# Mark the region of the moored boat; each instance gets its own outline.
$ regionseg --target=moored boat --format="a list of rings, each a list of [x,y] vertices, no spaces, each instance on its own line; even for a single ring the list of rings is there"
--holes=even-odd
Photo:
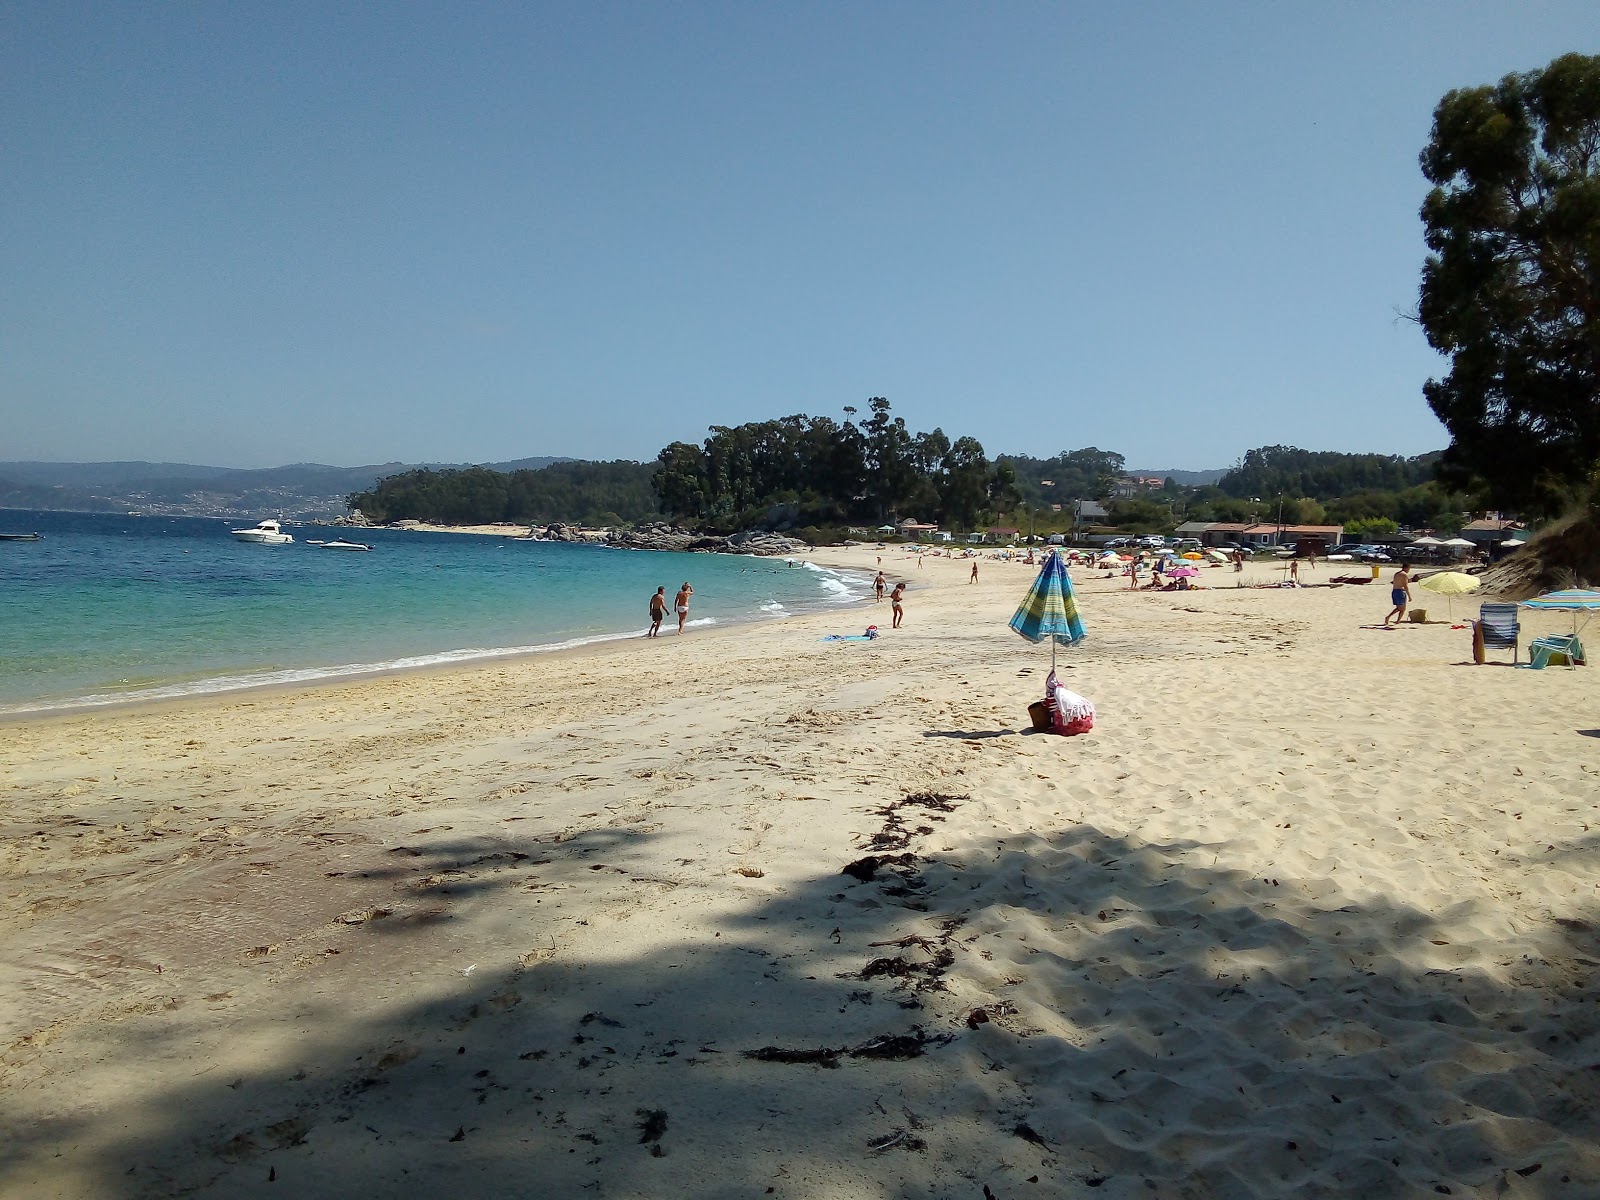
[[[7,541],[33,541],[42,540],[42,535],[36,532],[26,534],[16,533],[0,533],[0,540]]]
[[[272,518],[259,522],[255,527],[248,529],[236,529],[231,531],[233,537],[239,541],[259,544],[278,545],[288,544],[294,541],[292,536],[282,531],[280,523]]]
[[[372,545],[347,541],[339,538],[339,540],[320,542],[321,548],[328,549],[350,551],[372,551]]]

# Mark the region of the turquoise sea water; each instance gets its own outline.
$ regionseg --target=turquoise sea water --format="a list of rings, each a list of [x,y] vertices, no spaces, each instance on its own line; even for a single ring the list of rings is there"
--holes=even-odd
[[[644,633],[649,595],[664,584],[669,598],[685,579],[694,585],[692,625],[766,620],[852,602],[870,593],[869,577],[740,556],[656,553],[468,535],[287,526],[296,543],[277,547],[239,543],[228,531],[254,522],[0,510],[0,532],[41,532],[41,542],[0,541],[0,713],[170,696],[559,647]],[[335,539],[343,532],[375,546],[371,554],[330,551],[306,544],[306,539]]]

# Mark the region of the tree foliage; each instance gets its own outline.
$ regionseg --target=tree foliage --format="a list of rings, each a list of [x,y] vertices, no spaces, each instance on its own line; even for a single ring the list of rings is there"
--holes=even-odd
[[[1012,465],[1023,501],[1031,505],[1068,503],[1074,500],[1099,500],[1110,496],[1115,481],[1125,473],[1125,459],[1121,454],[1092,447],[1071,451],[1064,450],[1046,460],[1016,455],[1002,456],[1000,460]]]
[[[951,441],[940,428],[926,433],[912,431],[884,397],[868,400],[868,416],[858,423],[856,409],[845,408],[846,420],[800,415],[730,427],[714,426],[701,446],[676,441],[659,452],[653,480],[662,510],[679,520],[722,531],[766,523],[825,527],[880,522],[907,517],[968,527],[978,524],[997,507],[1017,501],[1012,472],[991,466],[980,443],[968,436]]]
[[[1362,490],[1398,491],[1427,482],[1433,477],[1437,453],[1408,458],[1391,455],[1307,451],[1293,446],[1272,445],[1252,449],[1216,484],[1219,491],[1228,497],[1274,499],[1278,496],[1305,497],[1326,501]]]
[[[441,470],[418,469],[380,479],[371,490],[350,495],[348,505],[374,521],[417,520],[450,524],[482,524],[505,521],[533,524],[566,521],[594,524],[643,520],[658,514],[650,465],[618,460],[614,462],[563,461],[541,469],[500,472],[481,467]]]
[[[1600,459],[1600,112],[1600,57],[1568,54],[1533,72],[1507,75],[1496,85],[1450,91],[1435,110],[1431,138],[1421,156],[1422,172],[1433,185],[1420,211],[1430,252],[1423,269],[1418,316],[1431,346],[1451,359],[1450,373],[1425,385],[1427,401],[1453,437],[1440,466],[1447,480],[1459,486],[1481,483],[1502,507],[1549,511],[1562,506],[1573,488],[1589,479]]]

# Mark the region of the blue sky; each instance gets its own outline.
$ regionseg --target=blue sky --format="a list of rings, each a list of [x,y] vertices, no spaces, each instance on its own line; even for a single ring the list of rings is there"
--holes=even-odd
[[[1600,45],[1600,4],[1586,3],[1094,4],[619,4],[5,3],[0,24],[0,459],[162,459],[249,467],[289,462],[492,461],[534,455],[647,458],[672,439],[699,441],[708,425],[838,410],[884,394],[913,427],[976,435],[990,452],[1041,453],[1096,444],[1145,467],[1222,467],[1257,444],[1417,454],[1447,441],[1419,392],[1441,365],[1410,321],[1421,257],[1418,156],[1440,95]]]

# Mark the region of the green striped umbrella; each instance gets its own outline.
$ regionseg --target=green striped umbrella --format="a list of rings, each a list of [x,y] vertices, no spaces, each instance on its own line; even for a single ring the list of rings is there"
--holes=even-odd
[[[1035,643],[1050,639],[1052,646],[1052,670],[1055,666],[1056,646],[1073,644],[1085,637],[1085,631],[1065,565],[1057,552],[1051,550],[1023,602],[1009,623],[1011,628],[1022,636]]]

